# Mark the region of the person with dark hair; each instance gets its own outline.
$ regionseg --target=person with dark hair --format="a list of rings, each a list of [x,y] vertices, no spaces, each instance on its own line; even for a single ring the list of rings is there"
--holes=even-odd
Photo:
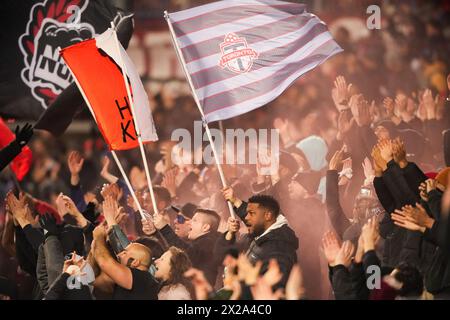
[[[250,197],[248,202],[244,202],[234,196],[234,192],[231,187],[223,188],[223,194],[226,200],[233,204],[234,209],[236,213],[244,222],[249,229],[249,232],[252,239],[245,253],[253,264],[262,260],[262,266],[259,274],[264,274],[267,270],[271,259],[277,260],[282,275],[282,279],[274,286],[278,287],[284,287],[288,279],[292,267],[297,261],[297,256],[296,252],[299,245],[299,241],[295,233],[289,226],[286,218],[280,212],[280,207],[277,201],[273,197],[265,195],[258,195]]]
[[[168,221],[165,216],[158,214],[154,216],[154,233],[157,229],[169,245],[177,247],[185,251],[192,262],[193,267],[202,270],[210,284],[214,285],[216,281],[219,262],[214,259],[214,246],[219,236],[218,229],[220,221],[220,217],[215,211],[206,209],[196,209],[193,217],[190,223],[190,229],[186,241],[179,238],[170,226]]]
[[[155,198],[157,208],[159,213],[162,213],[171,218],[173,217],[168,213],[168,209],[170,209],[171,203],[171,197],[170,193],[166,188],[159,186],[153,186],[153,190]],[[149,191],[147,187],[143,192],[142,197],[142,208],[148,212],[149,214],[153,214],[154,209],[153,208],[151,196]],[[143,231],[143,225],[144,222],[137,208],[134,213],[136,234],[139,236],[143,236],[147,235]]]
[[[162,282],[162,287],[158,294],[158,300],[192,300],[192,284],[184,277],[184,273],[192,267],[191,262],[187,254],[182,250],[176,247],[172,246],[158,259],[154,263],[156,270],[154,275],[156,279]]]
[[[190,223],[195,213],[197,206],[191,203],[187,203],[180,208],[172,205],[172,209],[177,213],[176,218],[173,223],[174,223],[174,231],[177,236],[182,239],[187,239],[188,235],[190,231]]]

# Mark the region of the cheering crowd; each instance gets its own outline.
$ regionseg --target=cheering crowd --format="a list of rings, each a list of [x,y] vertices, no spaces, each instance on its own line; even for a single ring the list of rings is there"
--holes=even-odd
[[[102,139],[96,131],[82,139],[57,139],[28,125],[16,128],[16,140],[0,151],[0,235],[0,298],[5,299],[151,299],[155,300],[332,299],[378,300],[407,299],[450,299],[450,103],[448,98],[450,83],[448,52],[448,20],[428,8],[426,3],[415,11],[400,5],[386,17],[386,28],[372,32],[368,38],[356,41],[343,26],[336,31],[335,38],[345,51],[298,81],[273,102],[246,115],[224,121],[224,128],[277,128],[281,137],[278,171],[263,176],[258,165],[223,164],[228,187],[222,186],[216,166],[175,161],[189,159],[170,138],[171,129],[191,126],[198,114],[192,99],[167,89],[153,97],[155,124],[160,134],[160,142],[147,144],[156,211],[139,155],[134,150],[121,155],[140,209],[115,165]],[[33,151],[33,165],[25,179],[19,183],[7,166],[26,144]],[[233,215],[229,213],[228,203],[233,207]]]

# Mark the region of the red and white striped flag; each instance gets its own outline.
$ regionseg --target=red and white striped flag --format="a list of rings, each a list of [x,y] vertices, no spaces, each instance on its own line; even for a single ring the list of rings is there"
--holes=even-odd
[[[230,118],[248,112],[266,104],[277,97],[296,79],[342,50],[328,31],[326,24],[313,14],[306,12],[306,5],[272,0],[228,0],[220,1],[178,12],[168,14],[167,18],[172,25],[175,39],[186,63],[186,67],[203,111],[208,122]]]

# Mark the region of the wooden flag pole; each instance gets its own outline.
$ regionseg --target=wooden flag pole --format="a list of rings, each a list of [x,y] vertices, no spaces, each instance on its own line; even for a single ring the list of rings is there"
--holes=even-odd
[[[134,201],[137,206],[142,219],[147,219],[133,189],[129,180],[123,169],[119,160],[114,150],[111,150],[114,159],[119,168],[120,171],[131,194]],[[83,89],[75,75],[72,71],[69,65],[66,63],[67,68],[68,68],[71,73],[74,80],[88,107],[97,125],[98,125],[93,109],[90,104],[90,103],[85,94]]]
[[[144,168],[146,174],[147,182],[151,197],[152,204],[153,206],[154,214],[158,214],[158,209],[152,183],[150,174],[146,155],[142,140],[141,133],[136,116],[134,104],[131,94],[131,92],[127,77],[126,75],[128,74],[126,66],[123,60],[122,54],[120,48],[120,44],[118,40],[116,31],[113,22],[111,22],[112,27],[113,31],[113,34],[118,52],[120,61],[120,65],[125,84],[130,105],[133,119],[135,120],[134,123],[138,140],[140,152],[143,160]]]
[[[171,39],[174,46],[179,61],[182,66],[185,76],[189,84],[193,98],[201,115],[202,119],[203,125],[207,134],[219,173],[223,188],[227,187],[227,183],[223,171],[214,142],[213,141],[209,126],[206,120],[198,98],[196,94],[195,89],[193,85],[192,80],[187,69],[185,61],[177,42],[175,36],[172,24],[170,23],[168,12],[164,10],[164,16],[168,24],[171,36]],[[231,217],[235,219],[235,215],[231,202],[227,201],[228,206]]]

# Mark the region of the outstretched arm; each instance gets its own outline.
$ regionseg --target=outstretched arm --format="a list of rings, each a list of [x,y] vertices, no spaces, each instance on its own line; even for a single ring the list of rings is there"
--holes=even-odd
[[[118,285],[123,288],[130,290],[132,287],[132,275],[131,270],[127,267],[117,262],[111,255],[107,247],[106,240],[106,230],[102,224],[94,229],[94,235],[93,250],[96,262],[102,271],[107,275]]]

